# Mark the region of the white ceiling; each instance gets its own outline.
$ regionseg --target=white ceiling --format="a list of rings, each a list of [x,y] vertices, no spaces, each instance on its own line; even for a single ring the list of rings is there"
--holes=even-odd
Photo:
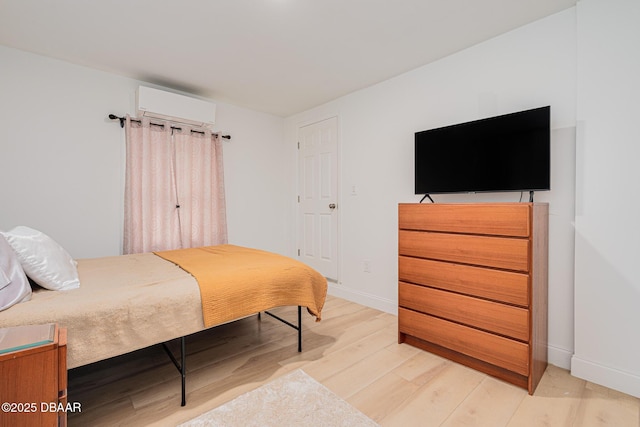
[[[229,103],[282,116],[294,114],[418,67],[513,29],[575,5],[575,0],[174,0],[0,0],[0,44],[145,81]]]

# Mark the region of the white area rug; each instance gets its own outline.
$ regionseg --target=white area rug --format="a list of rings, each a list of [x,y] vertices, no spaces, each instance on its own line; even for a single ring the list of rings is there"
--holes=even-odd
[[[309,376],[301,370],[297,370],[289,374],[242,395],[229,402],[179,426],[180,427],[213,426],[276,426],[280,427],[297,426],[347,426],[351,427],[360,426],[379,426],[376,423]]]

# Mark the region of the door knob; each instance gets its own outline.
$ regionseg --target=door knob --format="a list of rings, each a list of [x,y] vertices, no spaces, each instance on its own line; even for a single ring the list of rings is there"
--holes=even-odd
[[[329,203],[329,207],[330,209],[334,209],[336,208],[336,204],[335,203],[331,203],[330,205]]]

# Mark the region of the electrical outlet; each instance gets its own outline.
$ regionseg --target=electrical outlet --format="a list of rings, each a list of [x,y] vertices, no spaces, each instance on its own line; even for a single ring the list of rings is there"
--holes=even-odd
[[[363,270],[365,273],[369,273],[371,272],[371,268],[370,261],[368,260],[364,260],[363,263]]]

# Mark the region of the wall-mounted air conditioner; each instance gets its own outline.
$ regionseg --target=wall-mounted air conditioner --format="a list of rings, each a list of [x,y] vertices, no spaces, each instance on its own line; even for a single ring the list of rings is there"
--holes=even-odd
[[[154,118],[193,125],[199,127],[205,127],[212,128],[215,122],[216,105],[213,103],[194,98],[143,86],[139,86],[136,95],[136,108],[138,118],[147,117]]]

